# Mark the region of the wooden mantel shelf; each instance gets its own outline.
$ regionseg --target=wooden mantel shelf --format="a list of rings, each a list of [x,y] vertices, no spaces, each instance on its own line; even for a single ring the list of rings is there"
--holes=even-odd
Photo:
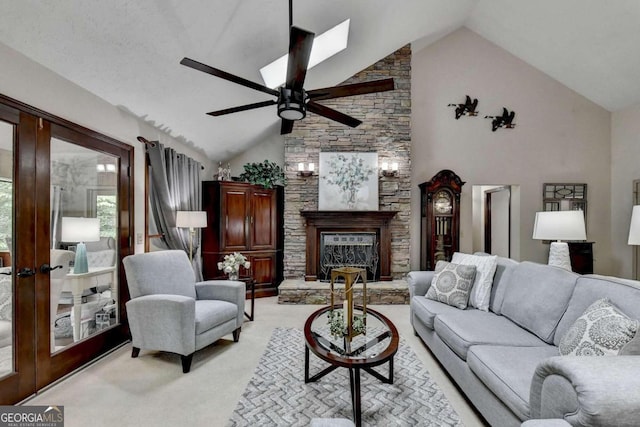
[[[391,219],[396,215],[398,211],[330,211],[308,210],[301,210],[300,213],[303,217],[317,220],[326,218],[330,219],[350,217],[364,218],[368,218]]]
[[[301,210],[299,214],[306,219],[306,268],[305,281],[317,281],[320,265],[320,235],[324,232],[375,232],[379,241],[380,281],[392,281],[391,270],[391,234],[390,221],[399,211],[335,211]]]

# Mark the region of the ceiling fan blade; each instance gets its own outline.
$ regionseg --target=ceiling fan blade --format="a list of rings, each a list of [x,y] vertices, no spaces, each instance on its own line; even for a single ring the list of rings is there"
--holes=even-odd
[[[236,107],[205,113],[208,115],[215,116],[219,116],[239,112],[263,107],[272,105],[277,104],[277,100],[270,100]]]
[[[280,95],[278,91],[229,73],[224,71],[185,57],[180,62],[180,64],[229,81],[249,88],[267,93],[276,96]]]
[[[330,119],[344,124],[351,127],[356,127],[362,123],[361,121],[338,111],[317,103],[313,101],[307,102],[307,111],[315,113]]]
[[[289,52],[286,82],[286,88],[298,91],[302,91],[303,87],[314,37],[314,33],[309,32],[298,27],[292,26],[290,30],[290,37]]]
[[[307,92],[308,96],[314,101],[366,94],[394,90],[394,80],[390,77],[389,79],[385,79],[353,84],[337,86],[312,90]]]
[[[293,129],[294,124],[294,120],[290,120],[282,119],[281,127],[281,131],[280,134],[282,135],[291,133]]]

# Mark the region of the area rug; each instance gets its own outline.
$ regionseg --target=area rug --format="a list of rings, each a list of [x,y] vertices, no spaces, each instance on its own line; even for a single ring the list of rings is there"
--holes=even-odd
[[[258,365],[227,426],[308,426],[312,418],[347,418],[353,420],[349,383],[348,368],[339,368],[314,383],[304,384],[304,339],[302,331],[291,328],[276,328]],[[408,344],[401,338],[399,348],[394,360],[394,384],[384,384],[364,371],[361,375],[362,417],[363,426],[462,426],[459,417]],[[310,352],[310,375],[318,372],[328,365]],[[375,369],[386,376],[388,371],[386,364]]]

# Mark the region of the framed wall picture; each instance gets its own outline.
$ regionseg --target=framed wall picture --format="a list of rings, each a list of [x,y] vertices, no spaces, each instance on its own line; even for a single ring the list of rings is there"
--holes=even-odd
[[[340,152],[321,152],[319,156],[319,189],[318,210],[378,210],[378,153]]]

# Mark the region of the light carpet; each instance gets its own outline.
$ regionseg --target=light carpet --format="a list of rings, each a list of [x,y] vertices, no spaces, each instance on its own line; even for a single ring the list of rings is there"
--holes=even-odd
[[[312,418],[353,418],[349,382],[348,369],[341,367],[314,383],[304,384],[304,337],[302,331],[292,328],[276,328],[258,365],[227,426],[308,426]],[[362,421],[364,426],[462,426],[459,417],[409,346],[401,339],[398,351],[394,359],[394,384],[385,384],[361,370]],[[310,352],[310,374],[316,373],[329,365]],[[388,364],[375,368],[385,376],[388,372]]]

